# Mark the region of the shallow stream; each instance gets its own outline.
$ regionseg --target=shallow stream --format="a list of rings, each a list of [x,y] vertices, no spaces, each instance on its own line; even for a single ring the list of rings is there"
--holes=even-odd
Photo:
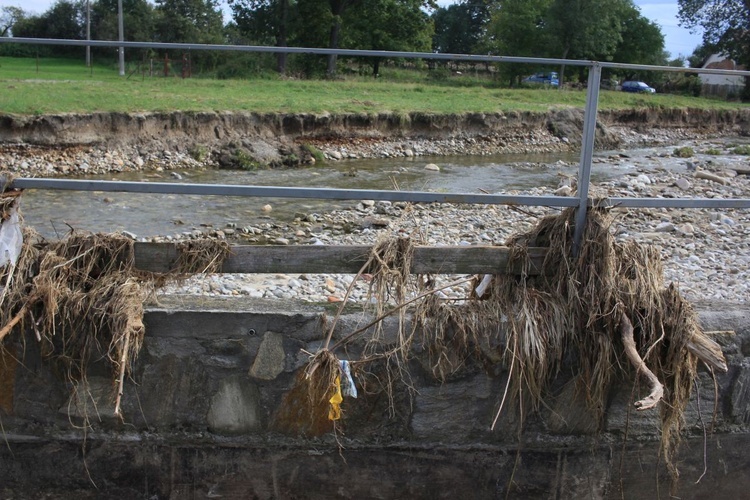
[[[262,185],[363,189],[394,189],[420,191],[465,193],[493,193],[542,187],[557,188],[562,177],[577,177],[578,153],[544,154],[346,160],[295,170],[262,170],[250,172],[208,169],[176,172],[183,178],[179,179],[169,173],[140,172],[89,178],[107,180]],[[203,226],[222,228],[231,223],[241,227],[270,221],[289,222],[298,214],[327,211],[351,206],[357,201],[251,198],[210,196],[160,195],[42,190],[29,190],[24,196],[22,208],[26,223],[48,238],[61,237],[72,228],[97,232],[128,231],[140,237],[175,234]],[[674,147],[632,150],[625,152],[598,152],[595,156],[592,175],[594,183],[654,168],[684,168],[685,160],[668,156]],[[606,158],[624,153],[627,161],[607,162]],[[425,164],[437,163],[440,172],[425,170]],[[262,212],[261,207],[268,204],[272,206],[272,212]]]

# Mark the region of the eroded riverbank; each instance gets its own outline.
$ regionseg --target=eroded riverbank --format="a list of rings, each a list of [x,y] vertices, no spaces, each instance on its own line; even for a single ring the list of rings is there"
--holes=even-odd
[[[20,116],[0,115],[0,159],[4,170],[27,176],[46,175],[86,175],[146,169],[153,170],[209,165],[238,168],[291,166],[309,164],[320,159],[319,151],[329,159],[355,158],[501,154],[506,153],[539,153],[578,150],[584,117],[581,109],[564,108],[543,113],[519,112],[486,114],[432,115],[423,113],[399,114],[353,114],[343,115],[315,114],[195,113],[180,112],[139,114],[99,113],[83,115]],[[657,145],[711,136],[745,136],[750,134],[750,110],[746,108],[731,110],[673,109],[643,108],[630,110],[611,110],[598,112],[596,146],[599,150]]]

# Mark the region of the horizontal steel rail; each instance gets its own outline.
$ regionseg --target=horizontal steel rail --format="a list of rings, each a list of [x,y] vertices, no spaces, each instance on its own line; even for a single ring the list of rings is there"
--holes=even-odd
[[[641,198],[619,197],[613,197],[597,200],[590,200],[589,206],[604,207],[643,208],[696,208],[719,209],[745,209],[750,208],[750,199],[733,198],[729,199],[703,198]]]
[[[82,180],[75,180],[44,178],[16,178],[9,185],[9,189],[44,189],[78,191],[122,192],[148,194],[210,195],[223,196],[344,200],[356,200],[397,201],[421,203],[452,203],[560,207],[578,207],[579,201],[577,197],[458,193],[435,193],[429,192],[318,188],[207,184]],[[750,199],[682,198],[636,198],[612,197],[597,199],[589,199],[588,206],[599,207],[647,208],[750,208]]]
[[[122,48],[146,48],[168,50],[199,50],[299,54],[334,55],[354,57],[374,57],[416,59],[445,60],[465,62],[520,63],[543,65],[558,65],[590,67],[597,64],[604,68],[617,68],[624,69],[728,75],[739,75],[750,76],[750,71],[715,69],[684,68],[668,66],[653,66],[633,64],[570,59],[522,57],[517,56],[483,55],[397,51],[288,47],[240,45],[204,44],[148,42],[137,42],[93,40],[76,40],[37,38],[0,37],[0,43],[11,43],[45,45],[80,46]]]
[[[121,192],[163,194],[237,196],[279,198],[350,200],[402,201],[407,202],[436,203],[501,204],[511,205],[561,207],[578,207],[578,198],[554,196],[542,197],[534,196],[427,192],[293,187],[233,185],[217,184],[165,183],[150,182],[75,180],[40,178],[19,178],[12,181],[10,188],[21,189],[46,189],[88,191]]]

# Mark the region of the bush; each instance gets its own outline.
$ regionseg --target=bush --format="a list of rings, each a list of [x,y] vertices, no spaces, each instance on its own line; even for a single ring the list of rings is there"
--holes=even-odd
[[[33,45],[13,43],[4,43],[0,45],[0,57],[20,57],[24,58],[43,57],[49,57],[51,53],[49,46]]]
[[[321,163],[325,161],[325,157],[324,153],[314,146],[309,144],[302,144],[302,148],[309,153],[311,157],[315,160],[316,163]]]
[[[722,151],[716,148],[710,148],[703,151],[703,154],[710,155],[721,155],[722,153]]]
[[[673,155],[682,158],[687,158],[692,157],[695,153],[692,147],[681,147],[677,148],[673,151]]]
[[[188,152],[191,157],[195,160],[199,162],[204,162],[208,158],[209,154],[209,150],[206,146],[200,145],[195,145],[190,148]]]
[[[750,155],[750,145],[741,145],[743,146],[738,146],[732,149],[732,153],[740,155]]]
[[[253,79],[263,75],[268,72],[273,71],[270,65],[274,62],[269,60],[265,61],[262,55],[252,54],[233,54],[222,63],[217,66],[216,73],[216,78],[221,80],[234,79]]]
[[[254,171],[259,169],[263,166],[253,158],[248,152],[243,149],[239,149],[235,151],[235,156],[234,158],[238,167],[243,170],[248,171]]]

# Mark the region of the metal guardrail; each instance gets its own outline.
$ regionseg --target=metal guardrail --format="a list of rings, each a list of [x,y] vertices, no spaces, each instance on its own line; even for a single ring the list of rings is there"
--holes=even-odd
[[[77,46],[124,48],[147,48],[167,50],[183,50],[187,51],[198,50],[243,52],[301,54],[328,55],[336,55],[352,57],[373,57],[457,61],[473,63],[479,62],[502,63],[524,63],[542,65],[590,66],[597,64],[602,68],[612,68],[655,71],[700,73],[705,74],[738,75],[750,76],[750,71],[711,69],[682,68],[670,66],[659,66],[569,59],[490,55],[480,55],[399,51],[365,50],[294,47],[176,43],[111,41],[97,40],[77,40],[61,39],[0,37],[0,43],[14,43],[38,45]]]
[[[19,178],[14,180],[10,188],[27,188],[146,193],[209,195],[355,200],[366,199],[396,201],[500,204],[557,207],[577,207],[574,241],[574,250],[580,244],[588,208],[594,206],[648,207],[657,208],[750,208],[750,199],[660,198],[611,198],[599,200],[589,200],[590,179],[593,155],[601,74],[602,68],[749,76],[750,71],[684,68],[579,60],[486,55],[445,54],[437,53],[259,46],[72,40],[21,38],[0,38],[0,43],[127,48],[146,48],[168,50],[197,50],[326,55],[441,60],[475,63],[522,63],[540,65],[559,65],[588,67],[589,71],[578,179],[578,196],[574,198],[554,196],[523,196],[395,191],[361,190],[198,184],[91,181]]]

